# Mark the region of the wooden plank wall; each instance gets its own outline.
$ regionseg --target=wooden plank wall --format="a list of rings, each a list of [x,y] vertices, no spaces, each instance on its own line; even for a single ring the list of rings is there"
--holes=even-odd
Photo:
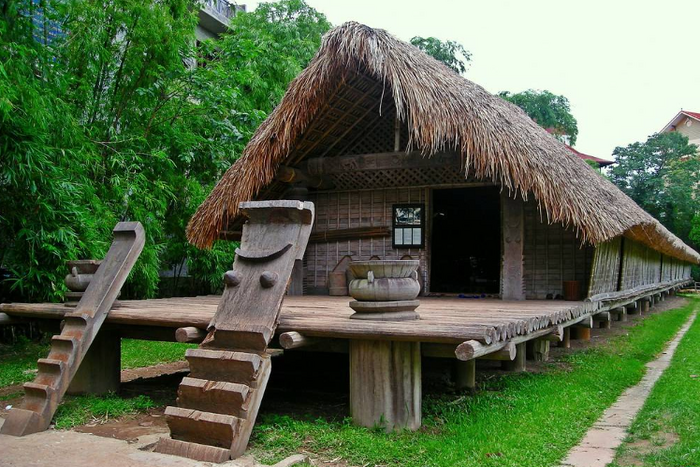
[[[314,202],[316,207],[316,220],[313,232],[320,232],[332,230],[374,226],[392,226],[392,205],[399,203],[425,203],[427,216],[429,213],[429,188],[401,188],[381,189],[346,192],[322,192],[310,194],[309,200]],[[310,294],[328,294],[328,275],[346,255],[355,260],[368,260],[374,257],[381,259],[401,259],[407,256],[421,261],[420,272],[426,287],[429,281],[428,268],[429,261],[427,250],[414,248],[400,249],[393,249],[391,237],[363,239],[317,243],[310,244],[305,255],[305,291]],[[429,220],[426,224],[426,246],[430,242]]]
[[[524,286],[527,299],[541,299],[552,298],[563,294],[563,281],[576,280],[580,281],[582,295],[587,291],[593,255],[593,248],[589,246],[582,246],[573,229],[567,229],[561,224],[548,224],[544,213],[540,213],[537,202],[531,197],[524,203],[525,219],[524,267]]]

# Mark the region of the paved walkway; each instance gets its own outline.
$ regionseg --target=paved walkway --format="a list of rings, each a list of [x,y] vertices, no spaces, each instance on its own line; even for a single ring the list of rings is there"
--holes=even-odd
[[[646,374],[638,384],[626,390],[612,406],[608,408],[588,432],[580,444],[572,449],[562,464],[563,467],[605,467],[614,460],[616,451],[627,435],[627,431],[648,397],[656,382],[670,364],[676,349],[682,339],[694,321],[696,316],[695,311],[668,345],[659,358],[647,364]]]
[[[42,467],[46,466],[59,467],[209,467],[215,465],[225,467],[267,467],[257,463],[252,457],[247,455],[237,460],[219,464],[214,464],[150,452],[148,447],[157,441],[163,434],[146,435],[139,438],[136,442],[130,443],[126,441],[71,431],[50,430],[22,437],[0,435],[0,467]],[[271,467],[289,467],[300,463],[307,458],[302,455],[294,455]]]

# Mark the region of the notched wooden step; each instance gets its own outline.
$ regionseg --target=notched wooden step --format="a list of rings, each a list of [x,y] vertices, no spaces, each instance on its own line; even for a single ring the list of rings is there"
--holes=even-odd
[[[230,449],[241,420],[234,416],[190,409],[168,406],[165,412],[166,420],[171,431],[171,435],[174,439]]]
[[[221,463],[230,459],[230,450],[223,448],[184,441],[167,438],[161,438],[153,451],[163,454],[167,454],[179,456],[203,462]]]
[[[60,376],[64,370],[65,366],[64,362],[60,360],[48,358],[42,358],[37,361],[38,367],[38,371],[46,374]]]
[[[190,377],[204,380],[221,381],[244,384],[252,388],[256,385],[256,376],[265,361],[269,361],[269,357],[251,353],[202,349],[187,349],[185,356],[190,365]]]
[[[56,335],[52,336],[50,352],[48,356],[49,359],[58,360],[68,363],[72,360],[74,353],[78,351],[78,341],[73,337],[62,335]]]
[[[51,403],[51,398],[54,392],[54,388],[46,384],[39,384],[35,382],[28,382],[23,385],[25,396],[23,401],[22,408],[33,411],[38,413],[42,413],[46,406]]]
[[[226,348],[241,351],[251,351],[264,352],[267,348],[267,346],[274,333],[274,329],[260,325],[251,325],[244,327],[227,329],[223,328],[218,328],[202,343],[202,347]],[[224,324],[219,326],[226,326]]]
[[[214,381],[185,377],[179,387],[177,403],[179,407],[231,415],[243,419],[247,418],[248,412],[247,400],[252,390],[246,385],[220,381]]]

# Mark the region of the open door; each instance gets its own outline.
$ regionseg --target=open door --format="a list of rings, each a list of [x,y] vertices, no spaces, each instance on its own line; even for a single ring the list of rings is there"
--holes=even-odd
[[[430,291],[439,293],[492,294],[499,293],[501,245],[501,212],[499,187],[475,187],[474,188],[438,189],[433,190],[433,207],[431,251]]]

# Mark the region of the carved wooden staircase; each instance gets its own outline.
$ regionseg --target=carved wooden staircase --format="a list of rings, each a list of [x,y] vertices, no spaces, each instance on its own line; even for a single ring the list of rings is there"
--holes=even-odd
[[[42,431],[48,428],[56,409],[119,293],[123,284],[144,246],[144,233],[141,224],[137,222],[119,222],[113,231],[114,240],[104,260],[74,311],[65,314],[62,332],[52,337],[50,351],[47,358],[38,360],[38,374],[34,381],[24,384],[25,396],[21,408],[12,408],[0,430],[1,434],[21,436]]]
[[[186,357],[190,366],[190,374],[181,382],[178,393],[177,407],[167,407],[165,414],[171,433],[171,438],[162,438],[156,446],[156,452],[178,455],[202,461],[220,462],[239,457],[246,449],[271,370],[271,364],[267,346],[275,331],[283,298],[295,261],[302,259],[313,223],[314,208],[312,203],[296,201],[263,201],[242,203],[241,210],[249,218],[243,229],[241,247],[237,249],[233,269],[224,275],[225,289],[216,313],[208,328],[208,335],[199,348],[187,350]]]

